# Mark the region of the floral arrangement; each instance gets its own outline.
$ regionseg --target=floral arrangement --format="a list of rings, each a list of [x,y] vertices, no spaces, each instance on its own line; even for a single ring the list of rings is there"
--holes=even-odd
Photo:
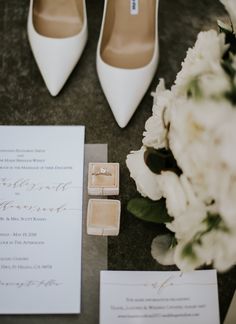
[[[220,271],[224,271],[236,264],[236,0],[221,0],[230,14],[231,26],[218,21],[219,33],[213,30],[199,33],[197,40],[193,48],[189,49],[181,69],[171,90],[166,89],[161,79],[154,95],[153,115],[146,121],[142,148],[129,154],[126,162],[132,178],[136,181],[137,190],[143,197],[132,199],[128,205],[128,210],[141,219],[158,223],[164,223],[169,231],[167,235],[159,236],[153,240],[151,251],[153,256],[158,262],[166,265],[175,263],[183,271],[188,271],[204,265],[212,265]]]

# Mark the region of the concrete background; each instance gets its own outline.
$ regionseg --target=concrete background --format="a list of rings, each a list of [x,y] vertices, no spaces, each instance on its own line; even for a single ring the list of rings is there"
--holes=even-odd
[[[157,264],[150,255],[150,247],[152,239],[159,233],[164,231],[163,227],[144,223],[136,219],[126,211],[126,205],[129,199],[136,196],[136,190],[125,164],[126,155],[132,150],[140,148],[145,121],[151,115],[152,101],[150,94],[155,88],[159,78],[165,78],[167,86],[171,86],[185,56],[187,48],[195,43],[197,32],[211,28],[216,28],[216,18],[225,18],[225,12],[221,4],[215,0],[160,0],[159,15],[160,57],[159,67],[149,90],[145,96],[128,126],[124,130],[118,127],[113,117],[107,102],[100,87],[96,73],[95,62],[96,49],[102,16],[103,6],[103,0],[87,0],[87,6],[89,29],[89,41],[82,57],[59,96],[55,98],[51,97],[46,88],[33,58],[27,39],[26,26],[29,0],[0,0],[0,124],[6,125],[86,125],[86,143],[108,143],[109,151],[109,161],[120,162],[121,166],[121,192],[120,197],[123,206],[121,224],[121,231],[119,236],[108,240],[108,268],[115,270],[170,270],[176,267],[164,267]],[[226,273],[218,275],[221,319],[224,318],[236,285],[236,268]],[[75,316],[39,316],[28,317],[0,316],[0,323],[76,323],[79,319]]]

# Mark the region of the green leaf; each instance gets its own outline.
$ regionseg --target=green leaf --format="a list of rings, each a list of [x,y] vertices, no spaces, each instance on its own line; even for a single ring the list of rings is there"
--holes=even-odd
[[[166,208],[165,199],[162,199],[158,201],[153,201],[147,198],[135,198],[131,200],[130,200],[127,207],[128,211],[138,218],[145,221],[149,222],[158,223],[165,223],[170,222],[174,219],[173,218],[169,216]]]
[[[179,175],[182,173],[182,172],[177,165],[177,163],[171,151],[164,148],[156,150],[157,149],[151,148],[147,148],[147,149],[144,154],[144,159],[146,164],[152,172],[156,174],[160,174],[162,170],[163,171],[172,171]]]

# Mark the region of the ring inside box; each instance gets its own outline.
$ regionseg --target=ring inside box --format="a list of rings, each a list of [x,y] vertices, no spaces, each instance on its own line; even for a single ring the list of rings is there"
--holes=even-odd
[[[91,195],[118,195],[119,193],[119,163],[89,163],[89,168],[88,189],[88,193]]]
[[[93,186],[105,186],[114,187],[116,184],[116,166],[113,164],[108,164],[108,163],[103,165],[99,164],[93,164],[92,171],[92,180],[91,182]]]

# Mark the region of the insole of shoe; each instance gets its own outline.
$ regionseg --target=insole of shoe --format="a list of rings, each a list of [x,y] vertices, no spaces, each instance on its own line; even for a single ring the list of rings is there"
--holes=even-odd
[[[84,17],[83,16],[83,0],[34,0],[33,13],[33,23],[36,30],[39,34],[47,37],[56,38],[64,38],[73,36],[77,34],[81,31],[83,24]]]
[[[108,0],[103,36],[101,46],[101,58],[108,64],[120,68],[127,68],[131,69],[143,67],[149,63],[153,55],[155,39],[156,0]]]

